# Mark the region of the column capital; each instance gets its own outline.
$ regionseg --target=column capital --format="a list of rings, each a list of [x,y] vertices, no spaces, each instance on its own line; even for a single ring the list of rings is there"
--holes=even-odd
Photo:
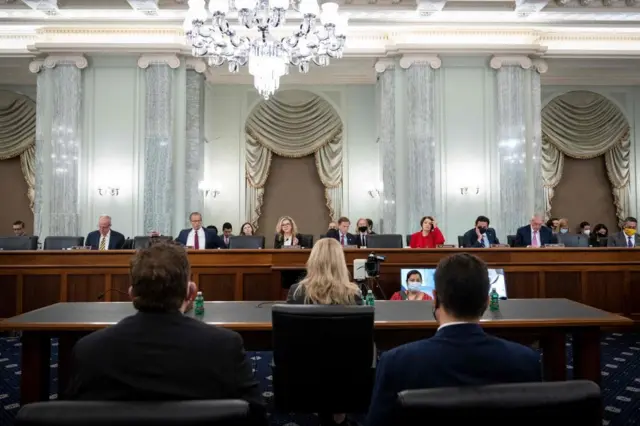
[[[442,62],[440,58],[436,55],[425,55],[413,54],[411,55],[403,55],[399,62],[400,67],[404,69],[408,69],[413,65],[426,65],[430,66],[434,70],[441,68]]]
[[[207,68],[207,64],[202,59],[198,58],[191,57],[186,59],[185,63],[187,70],[192,70],[200,74],[204,73],[205,72]]]
[[[383,59],[378,59],[374,66],[377,73],[382,73],[386,71],[388,69],[393,69],[395,66],[395,60],[390,58],[381,58]]]
[[[518,66],[526,70],[532,68],[534,62],[527,56],[493,56],[490,62],[490,67],[496,70],[500,69],[507,66]]]
[[[547,63],[545,60],[541,59],[535,59],[531,62],[533,62],[533,66],[535,69],[539,74],[543,74],[547,72],[549,68]]]
[[[153,64],[161,64],[168,65],[170,68],[175,69],[179,67],[181,62],[179,58],[174,54],[150,54],[148,55],[143,55],[139,57],[137,64],[139,68],[146,69]]]
[[[61,64],[69,64],[74,65],[81,70],[87,68],[88,62],[86,58],[82,55],[50,55],[43,59],[37,59],[31,62],[28,69],[33,73],[39,73],[43,68],[52,69]]]

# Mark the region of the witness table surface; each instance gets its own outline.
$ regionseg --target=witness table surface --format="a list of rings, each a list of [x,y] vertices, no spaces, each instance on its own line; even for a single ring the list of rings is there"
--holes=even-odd
[[[552,380],[566,380],[566,335],[572,335],[574,376],[600,382],[600,328],[632,325],[632,320],[564,299],[514,299],[500,302],[500,312],[487,311],[481,323],[488,332],[525,343],[539,341],[544,355],[543,365],[545,377]],[[136,312],[131,303],[81,303],[60,303],[26,313],[0,322],[0,331],[17,330],[22,332],[22,369],[21,402],[24,403],[49,399],[50,338],[59,337],[58,381],[61,393],[68,381],[71,348],[78,339],[89,332],[109,326]],[[375,340],[379,349],[387,349],[408,342],[431,336],[439,326],[432,317],[433,302],[417,301],[377,301],[375,308]],[[203,321],[209,324],[234,329],[242,335],[248,350],[271,350],[271,307],[275,302],[207,302]]]

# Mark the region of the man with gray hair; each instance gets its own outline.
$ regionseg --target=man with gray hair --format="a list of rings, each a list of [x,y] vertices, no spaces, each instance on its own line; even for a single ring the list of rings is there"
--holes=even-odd
[[[531,219],[530,224],[522,227],[517,230],[515,241],[515,247],[542,247],[545,245],[558,243],[550,228],[543,226],[543,219],[541,215],[536,214]]]
[[[111,229],[111,217],[107,215],[103,215],[99,217],[98,226],[98,230],[90,232],[85,239],[85,246],[90,246],[92,250],[113,250],[122,249],[125,242],[125,238],[124,235]]]

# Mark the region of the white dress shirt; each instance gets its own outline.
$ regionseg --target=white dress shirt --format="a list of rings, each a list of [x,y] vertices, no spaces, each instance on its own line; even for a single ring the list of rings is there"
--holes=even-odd
[[[188,247],[195,248],[195,233],[197,232],[198,234],[198,249],[203,250],[205,249],[206,245],[206,241],[205,232],[203,228],[201,228],[197,231],[193,229],[189,232],[186,246]]]
[[[292,237],[284,237],[283,247],[284,246],[292,246]]]
[[[634,247],[636,246],[635,241],[635,235],[630,237],[625,234],[626,242],[626,247]]]
[[[99,249],[102,243],[102,241],[103,237],[105,240],[105,249],[103,250],[109,250],[110,237],[111,233],[110,231],[105,235],[107,236],[103,236],[100,232],[99,234],[100,240],[99,238],[98,245],[98,249]]]
[[[439,330],[445,327],[449,326],[465,324],[472,324],[468,322],[451,322],[449,323],[441,324],[438,328],[437,330]]]

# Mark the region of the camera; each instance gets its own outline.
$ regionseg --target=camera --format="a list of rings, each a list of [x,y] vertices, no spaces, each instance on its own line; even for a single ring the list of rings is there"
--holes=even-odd
[[[371,278],[378,277],[380,272],[380,264],[386,260],[386,256],[377,255],[373,252],[369,254],[365,263],[365,271],[368,277]]]

